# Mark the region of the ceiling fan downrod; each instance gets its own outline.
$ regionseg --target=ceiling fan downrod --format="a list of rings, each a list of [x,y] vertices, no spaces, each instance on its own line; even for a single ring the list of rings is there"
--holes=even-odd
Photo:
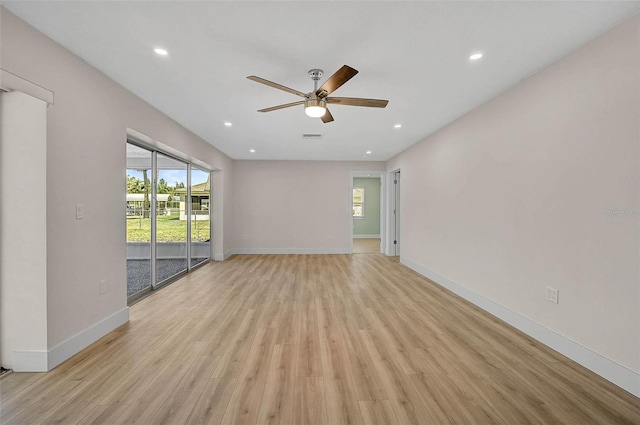
[[[315,93],[317,91],[318,87],[318,83],[319,79],[323,76],[323,70],[319,69],[312,69],[308,71],[309,78],[310,77],[314,82],[314,88],[313,92]]]

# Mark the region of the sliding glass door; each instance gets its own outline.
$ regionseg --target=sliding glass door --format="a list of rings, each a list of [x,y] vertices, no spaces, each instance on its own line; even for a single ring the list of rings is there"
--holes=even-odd
[[[157,153],[156,212],[156,285],[160,284],[166,280],[187,270],[187,231],[188,219],[185,200],[187,190],[187,164],[162,154]],[[181,197],[180,190],[184,193]]]
[[[211,258],[210,199],[210,172],[162,153],[151,150],[131,143],[127,143],[127,205],[126,209],[127,225],[127,296],[136,298],[186,272],[195,266],[206,262]]]

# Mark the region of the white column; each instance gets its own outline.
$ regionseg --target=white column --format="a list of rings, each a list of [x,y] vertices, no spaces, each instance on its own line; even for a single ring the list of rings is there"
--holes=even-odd
[[[46,102],[21,92],[0,93],[0,361],[2,366],[17,371],[47,371],[47,256],[46,245],[47,239],[46,216],[47,195],[46,162],[46,122],[47,106]]]

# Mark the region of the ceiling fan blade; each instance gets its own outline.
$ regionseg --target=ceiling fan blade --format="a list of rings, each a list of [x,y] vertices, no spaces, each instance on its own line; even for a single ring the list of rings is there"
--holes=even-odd
[[[319,98],[324,98],[336,90],[345,83],[353,77],[358,73],[358,71],[346,65],[344,65],[337,71],[327,80],[324,83],[321,87],[317,89],[316,94]]]
[[[333,97],[329,98],[326,98],[327,103],[334,104],[338,104],[352,106],[371,107],[382,108],[386,107],[389,101],[388,100],[376,99],[357,98],[337,97]]]
[[[301,97],[306,97],[306,94],[296,90],[268,80],[255,76],[248,76],[247,78],[253,81],[278,89],[297,95]]]
[[[279,105],[259,110],[257,111],[260,112],[268,112],[272,111],[286,108],[298,105],[301,105],[305,103],[305,101],[296,101],[298,102],[294,102],[286,104]]]
[[[325,113],[321,118],[321,119],[323,122],[324,123],[328,123],[334,121],[334,119],[332,115],[329,110],[327,108]]]

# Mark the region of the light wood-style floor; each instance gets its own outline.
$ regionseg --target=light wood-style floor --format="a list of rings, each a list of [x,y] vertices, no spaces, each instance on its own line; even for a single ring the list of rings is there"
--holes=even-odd
[[[380,253],[380,238],[353,238],[353,253]]]
[[[640,400],[529,338],[399,264],[397,259],[378,255],[247,255],[208,265],[131,307],[131,321],[47,374],[15,373],[0,379],[2,424],[361,424],[640,424]]]

